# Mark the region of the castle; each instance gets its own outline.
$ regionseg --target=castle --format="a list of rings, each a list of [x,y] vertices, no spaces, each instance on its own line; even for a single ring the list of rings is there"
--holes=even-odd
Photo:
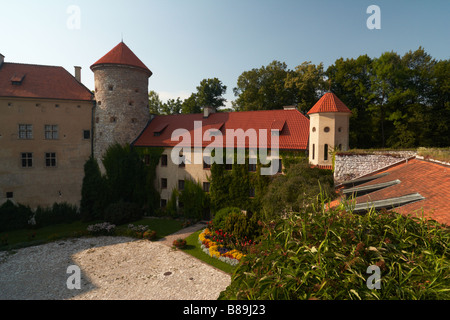
[[[148,85],[152,72],[124,43],[120,43],[91,66],[94,75],[95,85],[94,94],[81,83],[81,67],[75,67],[74,76],[61,67],[4,62],[4,56],[0,54],[0,203],[10,200],[33,207],[50,205],[56,202],[66,202],[78,205],[81,197],[81,187],[84,174],[83,165],[92,154],[101,166],[101,158],[108,146],[116,142],[122,144],[129,143],[136,147],[163,147],[164,151],[157,167],[156,186],[161,195],[161,206],[165,206],[173,188],[182,189],[186,178],[202,182],[205,193],[209,190],[209,166],[207,162],[196,163],[186,161],[177,165],[170,161],[170,154],[176,144],[171,137],[175,130],[182,129],[194,135],[195,124],[200,122],[202,138],[207,131],[216,130],[224,139],[231,130],[244,132],[244,137],[253,130],[268,132],[264,139],[266,146],[277,140],[279,150],[309,152],[310,164],[330,169],[333,162],[329,154],[336,146],[343,150],[348,150],[349,118],[351,111],[331,92],[326,93],[308,112],[310,119],[292,106],[279,110],[237,112],[219,112],[205,105],[203,114],[157,116],[149,114],[148,101]],[[279,161],[279,155],[269,154],[270,161]],[[252,145],[244,139],[245,148],[255,148],[259,145]],[[200,145],[203,152],[210,142]],[[248,170],[254,170],[253,164]],[[279,165],[277,172],[282,172]]]

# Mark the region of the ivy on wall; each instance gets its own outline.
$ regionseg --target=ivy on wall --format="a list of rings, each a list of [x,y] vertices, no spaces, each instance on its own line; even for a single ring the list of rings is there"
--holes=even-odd
[[[261,168],[270,166],[270,164],[263,164],[267,162],[262,160],[258,157],[256,160],[256,171],[250,171],[248,150],[246,150],[245,164],[237,164],[237,152],[234,153],[235,160],[231,170],[227,170],[226,164],[211,164],[210,189],[211,209],[213,213],[225,207],[237,207],[243,210],[254,212],[260,211],[263,198],[267,191],[270,183],[276,175],[272,176],[266,175],[261,175]],[[283,168],[287,168],[301,160],[306,159],[306,153],[299,151],[279,151],[282,162]]]

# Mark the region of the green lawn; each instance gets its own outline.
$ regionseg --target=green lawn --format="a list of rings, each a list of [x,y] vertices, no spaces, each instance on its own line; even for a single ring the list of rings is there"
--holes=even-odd
[[[75,237],[88,236],[87,226],[98,222],[85,222],[77,221],[69,224],[61,224],[35,229],[26,229],[10,231],[0,233],[0,250],[10,250],[30,246],[42,244],[61,239]],[[136,225],[148,225],[150,229],[155,230],[157,235],[157,239],[161,238],[169,234],[176,232],[182,228],[182,221],[169,219],[151,218],[145,218],[132,223]],[[129,224],[125,224],[117,227],[117,233],[120,234],[120,230],[125,230]]]
[[[199,230],[186,238],[186,247],[182,250],[185,252],[212,266],[225,272],[231,274],[234,272],[235,266],[232,266],[208,255],[202,251],[200,243],[198,241],[198,235],[204,230]]]

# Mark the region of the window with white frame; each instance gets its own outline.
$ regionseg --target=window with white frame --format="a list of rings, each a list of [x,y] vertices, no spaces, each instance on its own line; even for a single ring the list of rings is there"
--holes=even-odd
[[[30,124],[19,124],[19,139],[32,139],[33,137],[33,126]]]
[[[53,140],[58,139],[58,125],[45,125],[45,139],[49,140]]]

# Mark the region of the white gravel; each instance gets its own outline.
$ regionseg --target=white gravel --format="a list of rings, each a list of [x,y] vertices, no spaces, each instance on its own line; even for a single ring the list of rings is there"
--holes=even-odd
[[[162,241],[155,242],[122,237],[95,237],[70,239],[37,246],[20,249],[13,253],[0,252],[0,300],[63,300],[67,299],[106,300],[112,299],[119,300],[214,300],[231,283],[230,275],[218,270],[183,252],[172,248]],[[68,267],[72,265],[79,266],[81,273],[80,289],[68,289],[67,280],[75,276],[74,272],[67,273]]]

